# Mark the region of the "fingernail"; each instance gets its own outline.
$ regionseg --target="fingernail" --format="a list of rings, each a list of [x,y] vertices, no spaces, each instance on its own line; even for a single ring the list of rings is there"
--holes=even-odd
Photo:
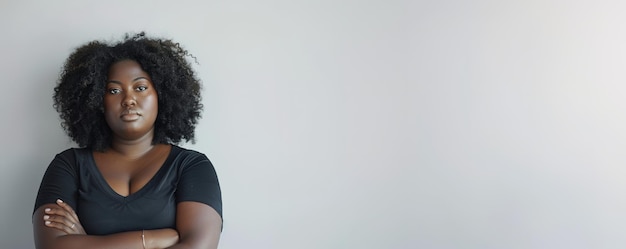
[[[51,222],[49,221],[45,221],[46,226],[47,225],[51,224]]]
[[[48,212],[52,210],[49,208],[47,208],[43,211]]]
[[[46,215],[45,214],[43,218],[47,220],[47,218],[48,220],[50,216]]]
[[[60,199],[57,199],[58,204],[59,203],[63,203],[64,202]]]

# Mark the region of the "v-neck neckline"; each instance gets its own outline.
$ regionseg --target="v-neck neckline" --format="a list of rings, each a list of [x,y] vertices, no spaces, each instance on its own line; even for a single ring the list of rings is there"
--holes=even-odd
[[[125,202],[129,202],[141,196],[146,190],[151,188],[160,177],[163,171],[165,171],[166,166],[171,164],[170,160],[173,160],[174,150],[178,150],[176,145],[172,145],[168,155],[166,159],[153,176],[149,179],[147,183],[138,190],[126,196],[120,194],[112,188],[110,184],[106,180],[98,167],[93,154],[93,151],[89,151],[89,158],[90,162],[89,165],[91,170],[95,172],[95,176],[105,192],[115,199],[120,200]]]

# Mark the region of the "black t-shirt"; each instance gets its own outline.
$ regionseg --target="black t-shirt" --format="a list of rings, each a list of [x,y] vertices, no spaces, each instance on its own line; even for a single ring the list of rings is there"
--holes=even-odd
[[[45,173],[39,189],[35,205],[35,210],[44,204],[53,203],[60,199],[69,204],[76,212],[87,234],[94,235],[103,235],[128,231],[168,228],[175,228],[176,204],[183,201],[193,201],[207,204],[218,212],[222,216],[221,190],[215,170],[208,158],[203,154],[173,145],[170,153],[163,165],[144,187],[126,197],[120,195],[110,187],[98,169],[93,158],[92,150],[86,149],[69,149],[57,155],[51,163]]]

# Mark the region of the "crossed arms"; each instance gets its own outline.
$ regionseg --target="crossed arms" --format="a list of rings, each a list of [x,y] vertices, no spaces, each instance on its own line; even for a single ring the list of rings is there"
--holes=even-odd
[[[36,249],[82,249],[86,248],[97,249],[199,249],[213,249],[217,248],[221,231],[222,221],[220,215],[211,207],[202,203],[190,201],[184,201],[177,204],[176,213],[176,229],[162,229],[125,232],[100,236],[86,234],[77,215],[71,207],[58,199],[57,204],[45,204],[38,208],[33,215],[33,225]]]

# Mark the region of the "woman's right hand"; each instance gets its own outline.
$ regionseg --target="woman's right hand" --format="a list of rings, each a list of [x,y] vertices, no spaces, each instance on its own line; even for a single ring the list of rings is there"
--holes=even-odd
[[[46,208],[44,211],[45,215],[43,217],[45,225],[52,228],[62,231],[69,235],[70,234],[86,234],[74,210],[66,203],[59,199],[56,203],[59,208]]]

